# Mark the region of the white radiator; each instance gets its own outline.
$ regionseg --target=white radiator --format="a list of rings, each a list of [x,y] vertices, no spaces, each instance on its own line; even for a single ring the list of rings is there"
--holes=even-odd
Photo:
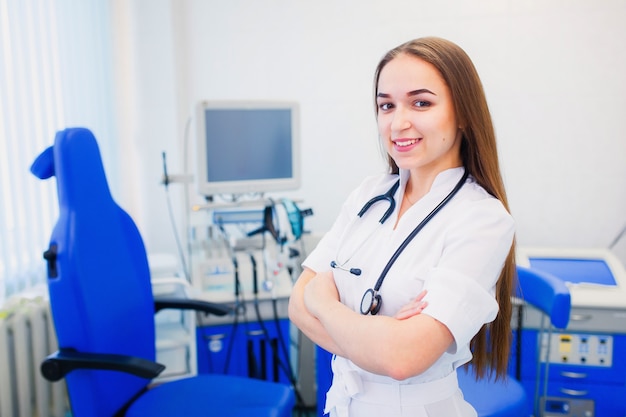
[[[12,307],[0,312],[0,417],[65,417],[68,410],[66,389],[64,380],[52,383],[42,377],[39,370],[42,360],[58,348],[48,302],[37,298],[36,300],[21,300]]]

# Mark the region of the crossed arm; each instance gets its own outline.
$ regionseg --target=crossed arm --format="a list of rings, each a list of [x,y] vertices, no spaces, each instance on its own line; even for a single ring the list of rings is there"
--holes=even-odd
[[[394,317],[384,316],[365,316],[351,310],[340,302],[332,271],[317,273],[306,268],[295,285],[289,303],[289,317],[312,341],[332,353],[349,359],[362,368],[371,372],[401,380],[417,375],[425,371],[447,350],[453,341],[453,336],[444,324],[425,314],[420,314],[426,305],[423,300],[424,292],[402,308]]]

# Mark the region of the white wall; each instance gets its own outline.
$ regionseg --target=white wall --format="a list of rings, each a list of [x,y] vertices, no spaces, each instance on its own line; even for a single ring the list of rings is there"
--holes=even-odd
[[[175,250],[159,180],[161,151],[168,151],[171,172],[181,172],[184,129],[194,103],[201,99],[291,99],[302,103],[303,183],[301,190],[285,195],[304,199],[303,206],[314,208],[315,216],[306,219],[307,228],[321,232],[329,227],[345,196],[365,175],[384,170],[378,147],[371,94],[373,69],[382,54],[403,41],[426,35],[443,36],[461,45],[472,57],[482,78],[496,125],[503,170],[514,217],[518,225],[518,242],[523,245],[560,246],[607,246],[626,223],[626,76],[626,53],[624,49],[626,5],[625,0],[574,0],[530,1],[478,0],[470,2],[407,0],[372,1],[352,0],[319,0],[312,2],[284,0],[137,0],[117,3],[129,37],[118,40],[126,50],[122,73],[130,74],[119,99],[134,106],[122,127],[122,138],[128,145],[124,169],[138,181],[123,194],[140,225],[150,251]],[[615,248],[626,262],[626,241]]]

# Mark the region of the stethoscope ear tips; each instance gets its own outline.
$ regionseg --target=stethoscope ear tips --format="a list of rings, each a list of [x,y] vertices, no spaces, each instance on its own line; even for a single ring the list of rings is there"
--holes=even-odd
[[[331,261],[330,265],[333,269],[334,268],[349,272],[354,275],[356,276],[360,276],[362,272],[361,269],[357,268],[352,268],[348,269],[340,265],[335,261]]]

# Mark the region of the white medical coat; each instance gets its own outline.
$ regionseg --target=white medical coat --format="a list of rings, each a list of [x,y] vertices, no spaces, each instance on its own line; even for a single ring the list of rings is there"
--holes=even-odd
[[[415,384],[441,379],[472,358],[468,344],[484,323],[492,322],[498,311],[495,295],[495,285],[511,246],[514,234],[514,221],[499,200],[490,195],[470,177],[465,184],[448,204],[422,229],[401,254],[389,271],[379,291],[382,298],[382,308],[378,314],[391,316],[426,288],[428,305],[423,312],[446,325],[454,337],[454,344],[428,370],[400,383]],[[400,186],[395,196],[396,210],[383,225],[378,222],[389,205],[384,201],[376,203],[359,219],[357,214],[368,200],[388,191],[399,177],[395,175],[369,177],[348,197],[336,221],[303,263],[304,266],[318,272],[329,270],[333,260],[345,268],[359,268],[363,273],[358,277],[342,269],[333,269],[336,284],[343,303],[358,312],[363,294],[368,288],[373,288],[381,272],[394,252],[415,227],[446,197],[463,175],[464,168],[455,168],[444,171],[437,176],[429,192],[405,212],[396,227],[398,211],[408,177],[408,171],[400,171]],[[351,368],[369,381],[395,383],[399,382],[385,376],[371,374],[348,361]]]

